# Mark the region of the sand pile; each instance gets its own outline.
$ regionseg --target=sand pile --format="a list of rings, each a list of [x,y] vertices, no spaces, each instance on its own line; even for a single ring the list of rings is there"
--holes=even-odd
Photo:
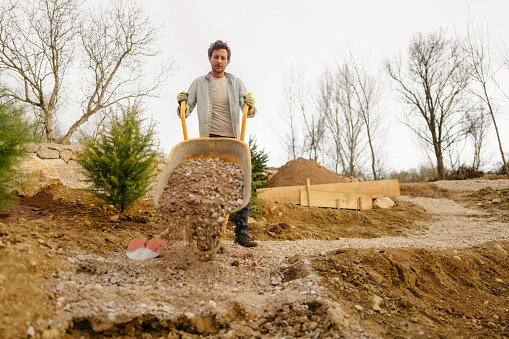
[[[269,181],[270,187],[297,186],[306,184],[306,179],[309,178],[312,185],[321,184],[340,183],[347,182],[352,181],[328,170],[320,165],[314,160],[310,160],[299,158],[289,162],[283,166],[281,168]]]
[[[169,238],[173,240],[184,239],[190,243],[195,244],[199,250],[204,251],[211,249],[216,243],[221,231],[221,227],[226,215],[238,207],[242,205],[243,178],[239,164],[228,162],[222,160],[209,158],[205,159],[195,159],[179,164],[170,176],[166,187],[159,200],[160,210],[170,230]]]

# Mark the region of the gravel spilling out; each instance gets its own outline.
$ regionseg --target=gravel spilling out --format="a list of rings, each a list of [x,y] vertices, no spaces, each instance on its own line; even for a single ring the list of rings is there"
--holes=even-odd
[[[159,209],[169,229],[168,238],[172,240],[185,240],[190,244],[195,243],[199,250],[205,251],[211,249],[217,242],[226,215],[243,204],[242,193],[244,184],[240,164],[224,161],[217,158],[206,158],[204,159],[193,159],[182,163],[177,166],[170,176],[166,187],[159,200],[160,207]]]

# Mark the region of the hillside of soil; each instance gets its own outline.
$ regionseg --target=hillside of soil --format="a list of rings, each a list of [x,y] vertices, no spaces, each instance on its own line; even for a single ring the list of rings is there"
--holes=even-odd
[[[250,234],[261,244],[249,250],[232,243],[232,224],[228,229],[225,252],[204,263],[182,243],[178,241],[168,245],[159,258],[143,261],[128,260],[124,252],[130,240],[150,234],[156,235],[163,230],[150,198],[139,202],[127,214],[120,214],[112,207],[102,203],[84,191],[58,185],[52,186],[33,197],[21,197],[18,205],[0,213],[0,338],[280,338],[509,338],[509,180],[471,180],[400,185],[402,196],[396,199],[396,206],[388,210],[351,211],[278,204],[263,204],[260,218],[250,222]]]
[[[269,186],[272,187],[293,186],[306,185],[307,179],[309,177],[311,185],[322,184],[339,183],[352,181],[344,177],[330,171],[313,160],[298,158],[287,163],[279,169],[277,173],[269,180]]]

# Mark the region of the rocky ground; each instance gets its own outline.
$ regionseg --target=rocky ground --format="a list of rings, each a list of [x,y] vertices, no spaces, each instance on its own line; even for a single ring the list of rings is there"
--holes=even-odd
[[[298,338],[500,338],[509,337],[509,180],[470,180],[400,185],[402,194],[395,207],[361,212],[265,203],[258,211],[260,218],[252,221],[250,234],[261,243],[257,248],[247,249],[232,243],[232,224],[228,229],[226,249],[211,261],[203,262],[184,244],[177,241],[170,243],[159,258],[143,261],[132,261],[125,257],[125,249],[131,239],[161,232],[162,228],[149,198],[139,203],[127,214],[118,214],[112,207],[103,205],[85,192],[58,185],[52,186],[33,197],[20,199],[19,205],[0,213],[0,338],[224,338]]]

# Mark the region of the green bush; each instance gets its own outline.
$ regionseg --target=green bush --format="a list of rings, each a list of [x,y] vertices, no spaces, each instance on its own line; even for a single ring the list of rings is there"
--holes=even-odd
[[[6,104],[0,103],[0,210],[15,203],[16,197],[11,192],[16,177],[19,172],[15,170],[15,165],[20,161],[25,153],[24,144],[29,141],[28,134],[27,125],[23,118],[23,110],[10,104]]]
[[[153,180],[156,164],[156,158],[159,156],[153,122],[144,127],[145,119],[141,118],[142,112],[138,103],[126,107],[120,106],[116,111],[111,110],[107,121],[98,130],[94,135],[83,142],[83,150],[78,156],[78,162],[85,169],[88,180],[92,185],[92,191],[100,198],[106,202],[113,205],[122,212],[130,207],[147,193]]]
[[[254,219],[258,218],[260,214],[259,209],[262,203],[257,197],[256,189],[262,188],[268,186],[268,182],[269,176],[267,171],[268,167],[267,165],[269,157],[268,153],[266,153],[264,149],[259,150],[257,145],[256,140],[253,136],[250,136],[248,143],[251,152],[252,178],[252,184],[251,203],[250,214]]]

